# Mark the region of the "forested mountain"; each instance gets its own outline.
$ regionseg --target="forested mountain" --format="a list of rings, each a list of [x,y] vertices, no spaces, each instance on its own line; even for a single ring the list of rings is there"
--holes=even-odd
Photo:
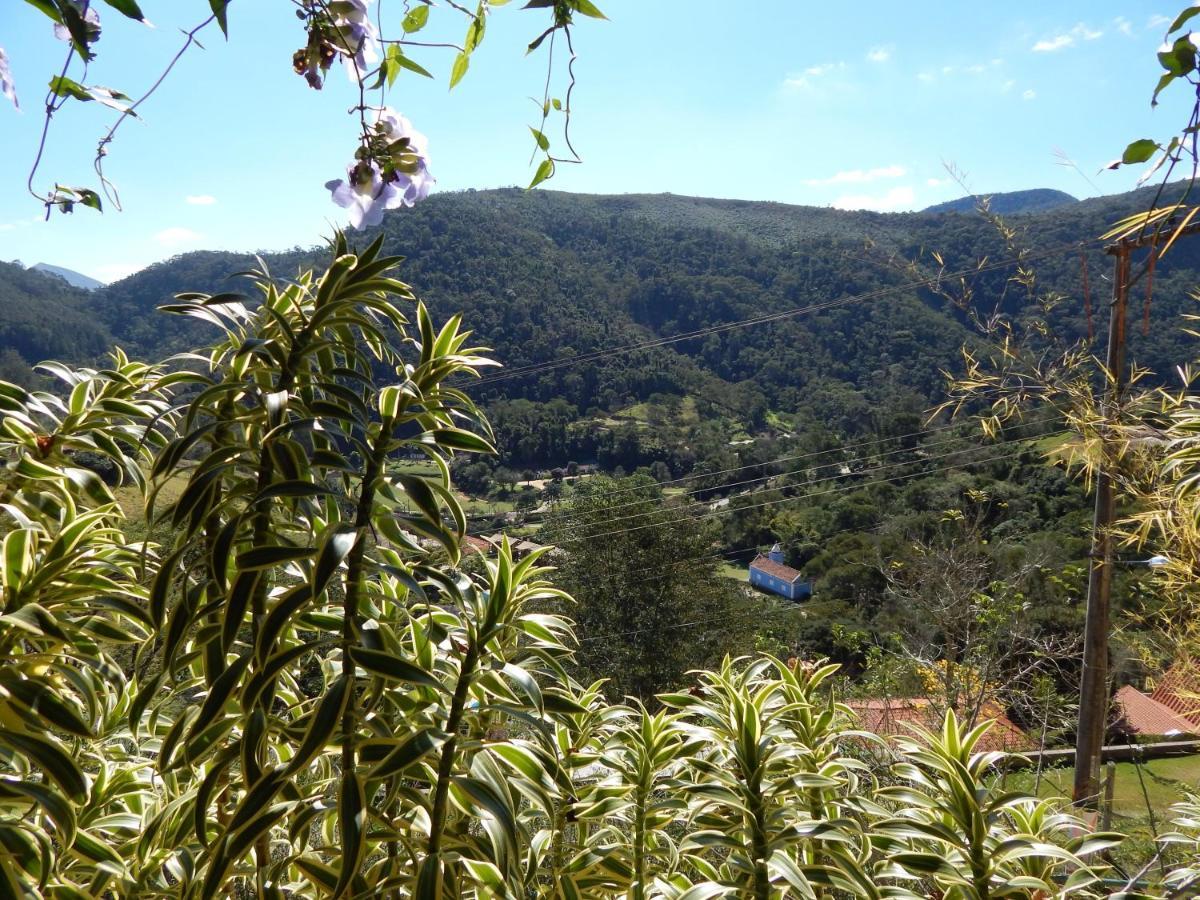
[[[961,346],[982,340],[963,309],[923,282],[941,270],[944,285],[956,286],[963,271],[976,305],[1020,320],[1031,305],[1025,289],[1011,282],[1013,255],[984,216],[956,213],[883,214],[662,195],[593,196],[513,189],[438,195],[415,209],[388,215],[380,229],[351,238],[362,245],[382,233],[387,252],[405,256],[404,275],[440,321],[458,312],[506,368],[467,389],[486,406],[500,452],[498,459],[460,461],[455,482],[475,495],[511,502],[516,481],[583,463],[617,474],[642,470],[658,482],[686,479],[669,497],[706,503],[721,555],[744,564],[760,547],[780,540],[790,562],[818,581],[817,597],[783,640],[811,655],[842,654],[840,635],[863,628],[890,635],[906,612],[888,604],[885,560],[902,559],[914,540],[943,541],[948,511],[973,522],[970,537],[990,555],[998,578],[1028,565],[1046,574],[1025,587],[1038,617],[1069,633],[1079,623],[1070,583],[1050,577],[1085,560],[1090,516],[1082,486],[1043,463],[1043,440],[1059,426],[1048,419],[1006,434],[1003,447],[984,447],[970,428],[931,431],[926,413],[944,397],[944,371],[958,370]],[[156,359],[203,344],[213,336],[195,321],[155,311],[178,291],[237,291],[241,283],[229,276],[259,264],[251,255],[198,251],[179,256],[91,293],[15,265],[0,266],[0,342],[7,378],[29,377],[23,363],[48,357],[94,360],[114,339],[136,357]],[[1103,336],[1111,264],[1098,238],[1112,222],[1149,204],[1145,191],[1066,204],[1011,219],[1042,290],[1062,293],[1049,318],[1054,332],[1069,341],[1093,332]],[[1181,319],[1200,276],[1200,242],[1184,239],[1155,270],[1149,333],[1130,327],[1130,356],[1165,380],[1198,352]],[[323,248],[267,255],[262,261],[280,278],[322,261]]]
[[[389,215],[382,226],[387,250],[407,257],[406,277],[440,319],[458,311],[510,371],[693,331],[713,330],[690,340],[497,380],[477,389],[485,399],[568,403],[572,420],[615,412],[655,395],[695,396],[752,432],[774,411],[842,435],[867,431],[881,403],[919,412],[940,395],[942,369],[955,367],[958,347],[974,338],[963,313],[927,289],[904,287],[918,277],[904,262],[920,259],[923,274],[937,271],[930,252],[939,252],[949,272],[1008,257],[993,228],[979,216],[935,213],[883,214],[659,195],[591,196],[515,189],[439,195],[417,209]],[[48,356],[88,358],[113,338],[135,355],[154,359],[205,340],[203,326],[154,311],[178,290],[236,290],[228,275],[255,265],[250,255],[199,251],[175,257],[89,295],[14,265],[0,269],[1,348],[13,349],[29,363]],[[1146,204],[1146,192],[1078,202],[1016,219],[1043,283],[1069,298],[1055,310],[1055,325],[1071,338],[1088,332],[1081,287],[1086,277],[1095,310],[1103,306],[1109,265],[1096,238],[1115,219]],[[1193,354],[1179,325],[1200,259],[1200,248],[1181,243],[1156,272],[1151,336],[1133,338],[1132,356],[1165,377]],[[1008,312],[1021,315],[1021,292],[1005,288],[1012,269],[999,267],[972,280],[977,302],[1001,300]],[[281,276],[318,259],[319,251],[296,251],[264,259]],[[733,322],[801,309],[799,313],[749,327],[722,328]],[[558,450],[531,448],[526,461],[552,462]],[[1086,254],[1071,245],[1090,241]]]
[[[943,371],[957,368],[959,347],[978,339],[962,310],[915,281],[936,272],[935,250],[949,273],[1011,258],[992,226],[976,214],[884,214],[663,195],[595,196],[511,189],[438,195],[415,209],[389,215],[381,227],[387,251],[406,256],[405,275],[439,320],[458,312],[509,371],[472,389],[488,406],[506,466],[545,469],[576,460],[629,470],[658,463],[667,477],[723,469],[774,450],[776,443],[824,446],[862,436],[913,431],[943,394]],[[229,275],[255,266],[254,257],[222,252],[186,253],[89,294],[17,265],[0,268],[0,345],[10,379],[41,358],[91,359],[114,339],[140,358],[161,358],[208,340],[204,325],[155,310],[180,290],[238,290]],[[1068,298],[1052,312],[1055,328],[1070,339],[1089,332],[1082,287],[1086,279],[1095,316],[1103,311],[1109,263],[1096,239],[1112,221],[1148,202],[1146,192],[1085,201],[1014,219],[1043,284]],[[1164,377],[1195,355],[1180,319],[1200,265],[1200,248],[1184,240],[1156,270],[1150,335],[1132,328],[1131,356]],[[1021,316],[1025,297],[1008,283],[1013,269],[1001,265],[970,278],[976,302]],[[283,277],[318,260],[323,250],[270,254],[263,262]],[[625,352],[608,351],[686,334],[694,338]],[[773,315],[759,325],[728,326]]]
[[[0,378],[24,383],[30,376],[28,363],[52,358],[77,361],[90,360],[102,354],[112,343],[112,337],[100,317],[95,316],[88,305],[94,295],[66,283],[63,279],[12,263],[0,263]]]
[[[1050,189],[1033,189],[986,195],[989,199],[990,209],[1000,215],[1040,212],[1079,202],[1074,196],[1061,191]],[[927,207],[923,212],[932,213],[959,212],[969,213],[974,211],[977,203],[976,198],[967,196]]]

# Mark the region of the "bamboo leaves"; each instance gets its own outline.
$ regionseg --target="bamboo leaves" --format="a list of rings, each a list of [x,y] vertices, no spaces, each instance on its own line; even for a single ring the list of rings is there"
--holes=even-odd
[[[166,376],[116,355],[114,374],[50,367],[67,386],[62,397],[0,384],[0,446],[18,461],[3,472],[0,553],[0,890],[14,896],[321,896],[646,898],[912,896],[902,885],[923,878],[963,897],[1051,890],[1086,893],[1095,875],[1087,861],[1110,839],[1069,834],[1075,825],[1038,802],[992,790],[986,776],[996,757],[972,752],[980,733],[948,720],[940,733],[907,743],[884,791],[857,752],[863,740],[828,689],[834,666],[733,659],[660,700],[663,710],[606,704],[599,683],[580,687],[568,674],[574,643],[572,623],[543,609],[560,598],[539,552],[516,561],[506,540],[475,577],[455,569],[467,520],[450,480],[450,460],[459,453],[491,452],[491,435],[479,410],[447,380],[489,365],[454,318],[438,329],[375,243],[358,254],[338,235],[328,270],[281,283],[252,272],[256,297],[186,294],[171,309],[219,322],[225,335],[186,372]],[[127,544],[108,488],[79,473],[72,452],[108,453],[152,501],[173,484],[167,548]],[[434,463],[432,474],[416,474],[404,464],[415,454]]]
[[[171,512],[180,538],[153,590],[158,619],[167,623],[164,664],[182,683],[205,697],[198,710],[182,714],[165,733],[164,751],[182,742],[174,762],[199,764],[200,795],[211,809],[196,816],[195,834],[207,839],[210,819],[225,822],[214,840],[194,849],[206,890],[222,891],[251,866],[260,882],[272,841],[313,828],[337,830],[344,851],[335,859],[308,859],[291,874],[335,895],[360,882],[364,861],[378,843],[367,823],[391,817],[374,799],[380,785],[393,797],[407,774],[446,740],[433,715],[444,681],[406,640],[413,636],[403,594],[391,596],[387,588],[405,585],[421,593],[418,560],[402,561],[379,538],[395,538],[408,555],[428,552],[404,533],[433,537],[455,555],[466,520],[449,486],[446,456],[490,448],[453,423],[480,419],[465,395],[440,389],[442,381],[479,364],[453,323],[442,330],[414,364],[400,365],[408,319],[395,303],[412,301],[411,291],[390,274],[399,260],[381,255],[380,241],[356,254],[339,235],[328,269],[279,285],[261,271],[250,273],[261,301],[257,309],[241,298],[185,294],[168,311],[216,318],[227,335],[209,354],[209,367],[183,418],[185,432],[168,445],[153,471],[158,480],[184,476],[188,482]],[[391,471],[391,459],[415,444],[440,462],[440,481]],[[240,784],[226,772],[233,752],[247,773],[261,773],[254,784]],[[375,383],[380,364],[400,367],[400,384]],[[385,734],[407,735],[387,748],[380,744]],[[153,714],[160,722],[171,717],[165,706]]]

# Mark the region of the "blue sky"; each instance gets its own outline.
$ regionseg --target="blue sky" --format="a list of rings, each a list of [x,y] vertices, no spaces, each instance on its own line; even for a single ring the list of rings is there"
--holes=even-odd
[[[1137,172],[1096,173],[1132,139],[1170,135],[1191,105],[1178,84],[1152,112],[1148,99],[1158,72],[1154,54],[1166,22],[1183,2],[858,3],[597,0],[611,21],[581,20],[575,34],[578,56],[572,136],[585,164],[560,168],[553,189],[600,193],[659,192],[885,210],[918,209],[962,194],[942,165],[957,165],[977,192],[1052,186],[1082,197],[1132,188]],[[17,0],[1,0],[0,43],[7,51],[23,111],[0,104],[0,259],[61,264],[107,281],[174,254],[196,249],[270,250],[314,244],[345,219],[322,184],[342,175],[355,146],[355,122],[345,111],[357,98],[341,70],[331,72],[324,91],[314,92],[290,68],[291,55],[304,38],[287,0],[233,0],[228,43],[212,28],[123,132],[112,146],[106,172],[120,189],[124,212],[82,210],[43,222],[39,205],[24,189],[39,137],[43,89],[65,54],[42,15]],[[466,79],[450,93],[445,86],[453,51],[426,49],[416,56],[439,80],[402,74],[388,100],[427,135],[439,191],[526,184],[531,176],[529,132],[545,75],[545,53],[523,54],[546,17],[515,2],[495,10]],[[86,81],[139,95],[181,45],[180,28],[198,24],[208,11],[204,0],[140,0],[152,30],[101,7],[105,29]],[[96,185],[91,155],[112,114],[95,103],[71,103],[55,118],[36,184]],[[383,0],[383,21],[396,33],[403,10],[399,0]],[[454,24],[449,37],[460,40],[461,25],[444,5],[431,20]],[[1096,187],[1059,161],[1058,150],[1074,160]],[[427,38],[446,34],[432,25]]]

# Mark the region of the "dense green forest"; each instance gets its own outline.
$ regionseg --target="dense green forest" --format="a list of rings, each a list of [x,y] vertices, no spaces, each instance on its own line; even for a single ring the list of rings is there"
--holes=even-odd
[[[1037,137],[1096,147],[1125,143],[1121,106],[1142,92],[1131,52],[1166,24],[1151,107],[1174,81],[1200,87],[1200,1],[1169,18],[1131,10],[1022,18],[942,15],[939,36],[904,9],[840,22],[807,9],[691,8],[585,0],[528,0],[525,57],[545,60],[528,187],[429,195],[435,183],[494,183],[508,176],[503,100],[460,90],[454,115],[417,100],[414,75],[441,79],[416,59],[450,50],[449,89],[466,77],[498,0],[464,3],[292,0],[287,30],[226,0],[200,4],[203,21],[145,18],[137,0],[30,0],[43,39],[69,44],[40,111],[28,92],[33,31],[0,48],[0,106],[27,104],[9,143],[33,150],[24,189],[50,219],[151,203],[148,217],[91,231],[88,246],[56,238],[53,264],[0,263],[0,898],[567,898],[571,900],[1200,898],[1200,537],[1200,203],[1196,202],[1200,92],[1180,88],[1193,110],[1173,139],[1137,138],[1107,168],[1143,165],[1160,187],[1089,199],[1037,188],[890,214],[672,195],[576,195],[535,189],[587,154],[589,184],[693,186],[771,197],[808,188],[839,205],[902,205],[966,175],[930,179],[924,162],[946,145],[996,172],[1034,171]],[[180,254],[107,286],[64,266],[117,270],[131,233],[166,247],[223,232],[226,247],[287,241],[322,183],[354,234],[332,226],[325,246]],[[345,151],[327,174],[326,120],[291,103],[344,67],[349,83]],[[151,46],[112,27],[124,17],[183,43],[139,97],[91,82],[116,57],[119,76],[158,66]],[[105,174],[119,125],[143,112],[168,140]],[[118,113],[97,144],[59,113],[87,101]],[[49,180],[66,155],[95,147],[92,186]],[[45,255],[23,212],[1,230],[26,260]],[[948,129],[926,127],[957,96],[972,112]],[[1100,84],[1113,115],[1081,127]],[[723,67],[693,53],[715,45],[743,52]],[[253,58],[221,55],[218,30],[235,52],[245,23]],[[174,100],[149,102],[183,59]],[[305,123],[304,152],[288,152],[287,123]],[[203,208],[158,231],[173,202]],[[485,75],[505,89],[512,61]]]
[[[963,314],[927,290],[902,287],[915,279],[903,263],[920,260],[927,275],[936,271],[929,253],[940,252],[949,273],[1008,256],[991,226],[974,213],[883,214],[663,195],[595,196],[511,190],[442,194],[404,216],[388,217],[381,227],[388,250],[406,256],[405,275],[440,318],[459,312],[508,370],[547,365],[579,355],[825,303],[887,288],[892,292],[759,325],[725,330],[669,345],[496,380],[476,392],[486,400],[566,401],[577,410],[575,420],[621,409],[656,394],[693,395],[752,429],[761,429],[769,411],[801,416],[801,422],[845,435],[868,431],[880,399],[921,410],[941,392],[940,369],[954,366],[958,348],[973,335]],[[0,308],[6,328],[0,345],[32,363],[47,355],[87,359],[113,339],[137,356],[181,351],[212,335],[200,324],[154,312],[178,290],[237,290],[229,276],[254,264],[254,256],[200,251],[174,257],[92,294],[74,290],[55,279],[9,265],[0,270]],[[1149,198],[1144,191],[1086,201],[1014,217],[1044,282],[1070,298],[1055,314],[1064,338],[1088,334],[1082,291],[1084,258],[1093,308],[1103,306],[1108,265],[1097,237],[1118,217],[1143,207]],[[1166,376],[1188,355],[1179,325],[1200,252],[1184,243],[1157,269],[1152,334],[1134,336],[1132,352],[1137,361]],[[998,266],[973,278],[978,298],[1004,298],[1009,312],[1019,315],[1022,298],[1005,286],[1012,269]],[[273,272],[285,276],[316,259],[317,248],[263,256]],[[520,463],[552,464],[565,448],[554,446],[518,448],[504,448]],[[1070,245],[1089,241],[1086,257]]]
[[[974,540],[1036,558],[1045,576],[1028,585],[1037,614],[1065,634],[1078,626],[1077,597],[1054,574],[1072,570],[1084,559],[1089,517],[1083,489],[1042,457],[1059,424],[1043,415],[989,445],[967,423],[953,428],[926,415],[944,396],[944,371],[956,371],[961,346],[982,341],[965,311],[918,281],[938,271],[936,252],[948,273],[985,267],[967,278],[976,304],[1021,319],[1027,300],[1002,262],[1011,258],[992,225],[973,212],[881,214],[673,196],[595,196],[501,190],[445,194],[381,225],[385,251],[404,255],[404,275],[440,321],[457,312],[505,367],[469,388],[488,413],[501,453],[455,466],[458,483],[473,495],[530,509],[562,499],[562,473],[583,466],[618,475],[640,472],[668,485],[661,502],[698,509],[713,532],[713,551],[742,566],[763,546],[780,541],[790,562],[818,580],[808,614],[775,631],[782,644],[853,664],[858,657],[842,638],[858,629],[879,635],[895,632],[897,611],[887,604],[886,560],[901,558],[912,541],[936,538],[948,514],[978,517]],[[154,311],[180,290],[237,291],[232,274],[255,265],[253,256],[199,251],[174,258],[91,294],[11,264],[0,269],[0,350],[9,379],[30,378],[21,365],[49,356],[87,362],[114,340],[138,358],[160,358],[212,339],[202,322]],[[1059,337],[1070,342],[1089,334],[1084,284],[1095,330],[1102,334],[1108,264],[1098,237],[1113,220],[1147,204],[1145,192],[1045,207],[1043,194],[1029,191],[1037,202],[1011,219],[1044,287],[1066,298],[1049,315]],[[1133,328],[1131,355],[1163,378],[1195,355],[1181,326],[1200,264],[1200,250],[1183,243],[1156,269],[1149,335]],[[263,256],[272,273],[285,277],[316,260],[318,249]],[[516,481],[556,476],[543,494],[514,491]],[[645,344],[694,332],[704,333],[657,347]],[[742,326],[734,323],[776,314],[775,320]],[[630,524],[618,511],[608,530]],[[997,208],[1022,207],[999,198]]]

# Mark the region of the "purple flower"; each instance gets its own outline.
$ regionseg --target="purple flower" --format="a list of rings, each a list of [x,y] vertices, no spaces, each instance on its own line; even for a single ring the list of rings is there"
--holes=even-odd
[[[0,94],[10,100],[19,111],[20,108],[14,85],[8,60],[4,49],[0,46]]]
[[[371,147],[383,148],[380,159],[373,158],[361,160],[348,167],[346,179],[327,182],[325,186],[331,191],[331,199],[339,206],[349,210],[351,225],[359,229],[380,224],[385,210],[411,206],[427,197],[436,181],[429,171],[427,140],[405,117],[388,106],[377,112]]]
[[[407,118],[390,107],[383,107],[377,114],[376,130],[383,135],[392,146],[403,140],[407,141],[406,148],[394,165],[397,182],[403,185],[404,205],[411,206],[416,202],[426,199],[436,180],[428,170],[428,142],[426,137],[415,129]]]
[[[397,190],[392,184],[384,182],[379,166],[373,162],[360,162],[348,168],[347,180],[328,181],[325,186],[331,191],[331,198],[338,206],[349,209],[350,224],[357,229],[381,224],[384,210],[397,207],[402,204]]]

